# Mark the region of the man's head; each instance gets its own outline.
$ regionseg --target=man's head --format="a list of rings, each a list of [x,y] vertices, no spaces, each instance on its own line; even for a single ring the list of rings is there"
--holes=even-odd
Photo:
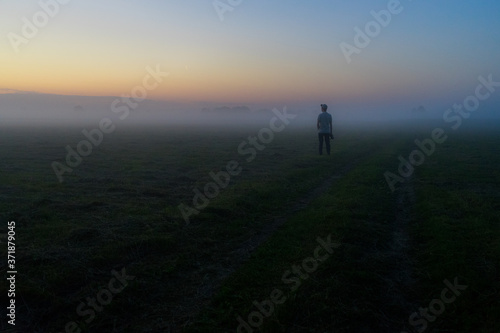
[[[321,104],[321,108],[322,112],[326,112],[328,108],[329,107],[325,104]]]

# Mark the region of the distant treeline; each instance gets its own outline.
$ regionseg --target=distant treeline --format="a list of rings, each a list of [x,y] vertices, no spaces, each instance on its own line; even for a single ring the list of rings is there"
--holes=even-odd
[[[202,112],[221,113],[243,114],[249,113],[253,113],[270,112],[270,110],[268,109],[261,109],[254,111],[253,111],[247,106],[239,106],[231,107],[225,106],[222,106],[218,107],[210,108],[206,107],[202,109]]]

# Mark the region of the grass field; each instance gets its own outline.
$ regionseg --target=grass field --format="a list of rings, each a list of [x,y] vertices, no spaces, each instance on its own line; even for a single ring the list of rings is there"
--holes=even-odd
[[[42,129],[2,128],[0,134],[0,157],[3,171],[0,175],[1,255],[1,271],[7,271],[7,221],[16,221],[16,325],[14,330],[2,317],[1,332],[436,332],[500,332],[500,256],[500,132],[494,126],[475,127],[472,120],[435,147],[435,151],[392,191],[383,175],[388,171],[398,174],[399,155],[407,158],[416,147],[414,140],[428,138],[434,126],[430,124],[369,130],[363,127],[337,130],[331,156],[318,156],[315,131],[291,126],[278,134],[248,161],[249,155],[238,153],[238,147],[260,131],[258,126],[237,128],[231,131],[218,128],[121,128],[108,136],[60,183],[50,165],[54,161],[64,162],[66,144],[74,147],[83,138],[80,128],[46,128]],[[209,173],[225,172],[230,161],[236,161],[242,170],[202,208],[185,222],[178,205],[193,206],[194,191],[213,181]],[[1,278],[2,299],[6,299],[7,279]]]

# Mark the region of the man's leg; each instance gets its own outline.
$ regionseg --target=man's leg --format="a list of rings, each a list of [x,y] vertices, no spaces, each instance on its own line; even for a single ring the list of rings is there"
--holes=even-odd
[[[330,155],[331,148],[330,143],[330,138],[328,134],[325,134],[324,138],[326,143],[326,150],[328,155]]]
[[[319,143],[319,154],[322,155],[323,145],[323,136],[320,132],[318,135]]]

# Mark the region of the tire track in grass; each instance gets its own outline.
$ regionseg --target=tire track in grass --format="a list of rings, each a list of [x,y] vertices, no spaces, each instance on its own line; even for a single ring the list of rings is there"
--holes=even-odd
[[[392,243],[390,246],[390,251],[387,255],[387,260],[398,264],[391,270],[382,279],[387,285],[386,295],[390,304],[399,308],[403,314],[406,312],[409,316],[414,310],[418,308],[418,304],[411,300],[408,296],[413,289],[416,283],[413,277],[414,262],[409,256],[409,252],[411,248],[411,244],[409,232],[409,227],[412,220],[413,210],[416,204],[416,198],[414,186],[414,177],[412,174],[402,185],[398,190],[395,200],[395,220],[392,226]],[[401,327],[401,322],[395,318],[389,318],[384,314],[388,321],[393,324],[389,326],[391,332],[401,332],[405,327]]]
[[[365,333],[384,332],[402,332],[407,326],[409,316],[420,304],[415,303],[415,283],[413,276],[415,266],[409,254],[412,247],[409,229],[414,216],[414,209],[416,202],[413,177],[408,178],[396,192],[388,195],[389,189],[381,190],[388,193],[380,193],[383,197],[373,197],[369,190],[377,178],[363,178],[360,168],[361,184],[352,201],[356,203],[363,201],[361,212],[354,212],[349,222],[339,230],[344,230],[343,246],[338,252],[337,258],[318,280],[316,285],[303,286],[296,305],[290,305],[288,312],[282,319],[283,331],[290,332],[361,332]],[[378,175],[388,160],[379,158],[367,165],[367,170],[372,173],[375,167]],[[302,314],[301,304],[311,305],[310,312],[306,315]],[[351,180],[341,182],[339,190],[345,191]],[[364,218],[363,214],[373,209],[380,212]],[[349,210],[350,200],[339,202],[349,205],[344,209]],[[378,207],[377,200],[384,200]],[[314,295],[313,299],[309,301],[309,295]],[[324,300],[325,304],[315,306]],[[389,155],[392,160],[393,151]]]
[[[352,245],[361,249],[360,253],[365,254],[358,259],[361,266],[369,265],[371,261],[388,268],[376,273],[372,278],[375,284],[380,286],[379,292],[366,298],[369,303],[378,304],[378,308],[374,308],[374,311],[379,313],[377,327],[361,322],[356,323],[356,329],[360,332],[366,333],[383,332],[403,332],[408,326],[408,318],[420,305],[413,300],[416,282],[413,275],[415,265],[409,254],[412,247],[409,230],[414,214],[414,208],[416,204],[416,198],[414,186],[414,176],[412,175],[404,182],[394,194],[393,201],[394,218],[392,223],[388,223],[384,230],[390,237],[382,243],[352,243]]]

